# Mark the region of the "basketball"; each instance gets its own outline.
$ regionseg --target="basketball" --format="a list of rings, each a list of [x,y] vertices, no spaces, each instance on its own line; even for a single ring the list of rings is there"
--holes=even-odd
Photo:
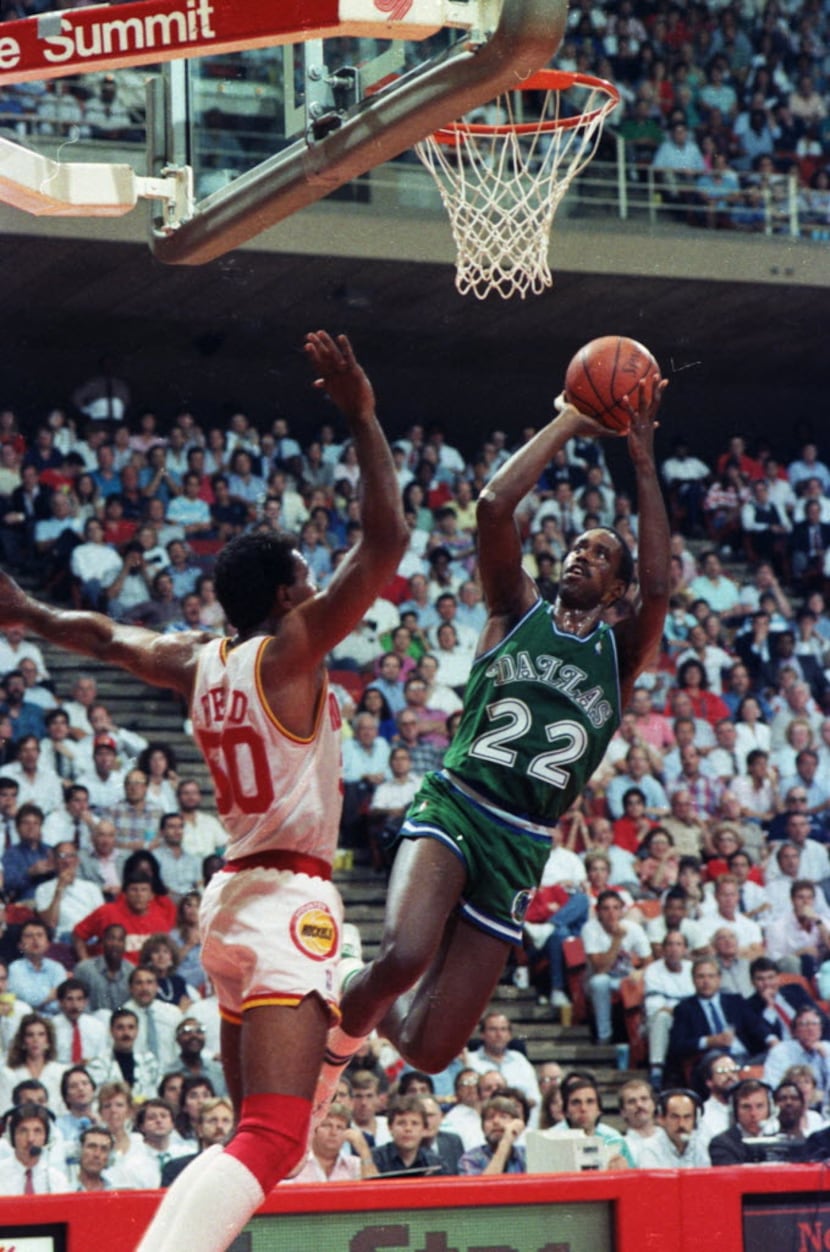
[[[622,401],[634,396],[641,381],[660,366],[646,347],[633,339],[620,336],[605,336],[591,341],[578,350],[568,365],[565,380],[565,398],[583,414],[598,421],[615,433],[626,434],[630,427],[630,416]]]

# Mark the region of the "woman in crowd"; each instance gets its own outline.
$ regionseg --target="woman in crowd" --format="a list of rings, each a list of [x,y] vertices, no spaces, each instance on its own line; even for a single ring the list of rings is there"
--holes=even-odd
[[[176,1130],[185,1141],[194,1141],[198,1139],[198,1127],[199,1111],[205,1100],[215,1096],[213,1085],[207,1077],[196,1075],[186,1075],[183,1080],[179,1111],[176,1121]]]
[[[56,1061],[57,1051],[53,1023],[46,1017],[36,1013],[28,1013],[21,1020],[8,1052],[6,1065],[0,1074],[0,1098],[4,1109],[11,1104],[11,1094],[15,1086],[25,1079],[35,1079],[43,1084],[47,1091],[49,1107],[54,1114],[61,1114],[66,1111],[61,1092],[61,1082],[67,1066]]]
[[[158,986],[157,998],[174,1005],[184,1012],[189,1008],[193,1000],[190,989],[177,969],[179,962],[179,949],[168,934],[156,934],[149,937],[141,947],[139,964],[150,968],[156,975]]]
[[[147,1151],[142,1136],[132,1129],[134,1106],[131,1090],[127,1082],[117,1081],[102,1084],[98,1092],[98,1109],[100,1121],[113,1135],[114,1144],[108,1174],[112,1188],[121,1189],[142,1189],[158,1187],[158,1165]]]
[[[765,720],[759,701],[754,696],[746,696],[739,704],[736,711],[736,750],[742,770],[746,770],[746,760],[749,753],[756,748],[768,753],[770,749],[770,729]]]
[[[147,802],[165,813],[177,811],[176,787],[179,781],[176,771],[176,756],[171,748],[161,742],[152,742],[139,754],[137,766],[148,778],[147,795]]]
[[[370,686],[362,694],[355,710],[356,715],[363,712],[369,712],[378,719],[380,736],[390,742],[397,733],[397,725],[393,714],[385,695],[378,689]]]

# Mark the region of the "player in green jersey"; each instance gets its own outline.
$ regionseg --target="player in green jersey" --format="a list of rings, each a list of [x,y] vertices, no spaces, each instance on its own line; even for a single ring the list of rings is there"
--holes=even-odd
[[[410,808],[389,884],[383,939],[377,958],[350,978],[342,1002],[343,1023],[330,1034],[328,1058],[316,1101],[321,1107],[337,1069],[375,1026],[414,1067],[435,1072],[445,1067],[466,1045],[500,977],[509,947],[520,934],[523,905],[538,880],[550,849],[550,829],[578,794],[603,755],[638,674],[659,644],[667,610],[669,586],[669,527],[654,461],[655,417],[665,384],[656,372],[640,386],[627,443],[636,476],[639,511],[639,609],[610,628],[603,616],[626,592],[633,572],[630,554],[616,531],[596,527],[579,536],[565,559],[556,603],[547,604],[522,566],[522,545],[514,513],[552,458],[571,438],[611,433],[559,398],[557,417],[503,465],[482,492],[477,505],[479,567],[488,613],[466,691],[462,720],[441,772],[426,777]]]

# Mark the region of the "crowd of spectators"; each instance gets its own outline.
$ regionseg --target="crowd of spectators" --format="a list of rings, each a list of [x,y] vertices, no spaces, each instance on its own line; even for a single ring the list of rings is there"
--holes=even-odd
[[[615,996],[624,980],[642,981],[651,1089],[688,1085],[699,1062],[714,1052],[733,1076],[751,1064],[778,1090],[793,1066],[805,1068],[815,1082],[797,1133],[821,1129],[830,1077],[822,1001],[830,991],[830,618],[825,599],[830,571],[830,471],[815,440],[796,434],[794,446],[749,446],[735,434],[710,466],[681,441],[660,465],[672,516],[672,595],[660,654],[641,678],[601,767],[553,835],[553,849],[525,924],[526,949],[514,955],[516,981],[530,977],[552,1020],[571,1008],[562,950],[569,935],[583,940],[592,1025],[599,1043],[622,1037]],[[37,643],[11,625],[0,638],[0,833],[2,856],[0,1027],[7,1062],[0,1074],[6,1104],[46,1104],[59,1120],[43,1130],[105,1128],[115,1146],[114,1184],[162,1176],[170,1146],[199,1139],[198,1095],[222,1099],[216,1004],[199,963],[198,894],[220,861],[226,836],[196,778],[180,775],[174,753],[141,723],[118,725],[88,673],[74,673],[70,691],[53,682]],[[288,529],[322,585],[360,533],[360,479],[352,449],[330,424],[302,443],[282,416],[266,427],[240,412],[211,427],[184,410],[164,429],[151,412],[130,420],[130,387],[107,364],[65,406],[24,432],[10,407],[0,411],[0,539],[4,566],[21,572],[44,596],[161,629],[232,631],[214,597],[211,569],[220,545],[247,528]],[[395,577],[330,658],[330,681],[344,713],[344,856],[387,871],[404,811],[422,774],[438,767],[455,728],[485,611],[477,578],[475,497],[511,451],[506,433],[495,429],[465,456],[438,426],[411,425],[392,445],[412,539]],[[505,1022],[484,1021],[481,1056],[472,1048],[432,1084],[449,1122],[475,1131],[464,1147],[485,1173],[522,1166],[522,1130],[541,1116],[545,1093],[505,1039]],[[568,543],[586,525],[614,525],[637,557],[636,502],[614,486],[599,442],[579,440],[557,455],[518,510],[526,570],[551,599]],[[433,1169],[417,1130],[436,1112],[414,1108],[403,1091],[389,1130],[395,1149],[356,1168]],[[459,1072],[482,1063],[528,1100],[494,1106],[476,1079],[480,1107],[465,1103]],[[568,1126],[597,1133],[600,1106],[592,1076],[563,1110]],[[340,1155],[348,1123],[339,1109],[318,1145],[324,1174]],[[57,1146],[33,1168],[34,1190],[49,1188],[72,1161]],[[401,1069],[394,1055],[376,1073],[364,1105],[378,1117],[382,1083]],[[87,1112],[71,1100],[66,1073],[80,1065]],[[627,1152],[609,1138],[608,1161],[627,1162]],[[9,1185],[26,1186],[25,1167],[10,1166]],[[612,619],[630,611],[627,599],[614,606]],[[213,1119],[227,1131],[227,1105]]]
[[[596,75],[615,82],[623,97],[608,130],[623,137],[632,180],[646,183],[653,169],[658,199],[694,224],[747,230],[790,230],[796,217],[803,232],[817,238],[830,238],[830,120],[828,116],[828,69],[830,65],[830,29],[826,7],[817,0],[698,0],[690,4],[661,0],[619,0],[601,5],[592,0],[578,0],[570,6],[566,35],[554,62],[558,68]],[[141,139],[144,120],[143,74],[125,69],[116,75],[81,75],[48,83],[16,84],[0,90],[0,112],[6,125],[19,124],[39,134],[130,140]],[[262,94],[250,96],[253,115],[234,115],[209,102],[203,120],[206,164],[240,170],[254,162],[261,125],[255,109],[266,107]],[[269,79],[268,49],[242,54],[224,67],[212,65],[209,73],[258,84]],[[341,40],[329,55],[330,64],[365,62],[371,41]],[[2,17],[13,18],[41,12],[45,4],[11,0],[0,9]],[[82,7],[76,1],[56,7]]]

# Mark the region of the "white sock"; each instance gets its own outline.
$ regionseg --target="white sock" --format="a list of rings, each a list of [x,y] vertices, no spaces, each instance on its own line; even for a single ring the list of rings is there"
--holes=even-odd
[[[364,1042],[365,1038],[355,1038],[347,1034],[338,1024],[328,1031],[326,1054],[317,1083],[312,1109],[309,1134],[309,1144],[315,1128],[324,1120],[334,1096],[339,1079],[348,1062]]]
[[[365,1037],[356,1038],[347,1034],[339,1024],[330,1029],[327,1036],[326,1057],[324,1065],[338,1065],[342,1071],[342,1063],[347,1063],[365,1041]]]
[[[264,1192],[251,1171],[235,1157],[219,1149],[214,1155],[212,1150],[200,1155],[177,1179],[166,1195],[136,1252],[180,1252],[187,1248],[198,1248],[200,1252],[225,1252],[264,1199]]]

